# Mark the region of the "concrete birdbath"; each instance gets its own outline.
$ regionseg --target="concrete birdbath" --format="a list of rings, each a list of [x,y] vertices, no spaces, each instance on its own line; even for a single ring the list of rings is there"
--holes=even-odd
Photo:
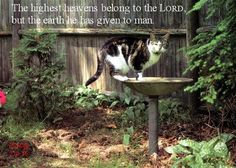
[[[158,136],[160,125],[160,114],[158,108],[158,97],[162,95],[166,95],[179,90],[183,88],[185,86],[193,81],[193,79],[189,78],[172,78],[152,77],[145,77],[140,81],[139,81],[134,78],[128,78],[130,79],[122,82],[130,88],[140,93],[149,97],[149,104],[148,113],[149,119],[148,123],[149,127],[149,154],[151,155],[158,152]]]

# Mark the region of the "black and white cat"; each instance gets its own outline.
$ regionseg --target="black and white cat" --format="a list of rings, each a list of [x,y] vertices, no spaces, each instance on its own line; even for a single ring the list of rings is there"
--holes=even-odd
[[[168,32],[165,36],[157,37],[151,33],[150,38],[121,37],[117,38],[113,38],[109,40],[104,44],[99,53],[97,59],[97,70],[95,74],[85,83],[86,87],[98,79],[102,72],[105,64],[109,66],[111,76],[116,79],[122,81],[128,80],[128,77],[123,75],[126,74],[132,69],[136,74],[136,80],[142,80],[142,75],[143,71],[158,62],[162,53],[166,52],[168,44],[169,34]]]

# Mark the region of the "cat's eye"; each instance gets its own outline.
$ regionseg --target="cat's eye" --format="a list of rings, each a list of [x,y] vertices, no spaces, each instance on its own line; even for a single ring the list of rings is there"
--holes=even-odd
[[[157,42],[151,41],[150,43],[153,45],[158,45],[158,43]]]

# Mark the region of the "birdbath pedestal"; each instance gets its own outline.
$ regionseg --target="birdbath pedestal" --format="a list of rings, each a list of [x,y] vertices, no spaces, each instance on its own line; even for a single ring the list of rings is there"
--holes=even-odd
[[[149,154],[151,155],[158,152],[158,138],[160,126],[160,113],[158,107],[158,100],[159,96],[164,95],[166,95],[179,90],[185,86],[193,81],[193,79],[189,78],[172,78],[152,77],[145,77],[140,81],[139,81],[134,78],[129,78],[129,80],[123,81],[124,84],[130,88],[140,93],[149,97],[148,119],[149,133]]]

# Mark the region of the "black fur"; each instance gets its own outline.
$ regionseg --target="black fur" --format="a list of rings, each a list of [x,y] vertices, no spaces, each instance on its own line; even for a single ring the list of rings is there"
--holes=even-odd
[[[104,68],[105,62],[109,67],[110,71],[110,75],[113,76],[120,73],[119,70],[115,69],[114,65],[106,59],[106,56],[109,55],[113,57],[114,57],[120,54],[119,51],[118,46],[121,46],[121,51],[124,58],[128,66],[129,64],[128,60],[132,66],[132,68],[136,73],[141,72],[142,72],[143,68],[144,65],[149,61],[150,55],[147,45],[148,44],[149,44],[150,39],[148,38],[123,37],[122,37],[117,37],[111,39],[104,43],[97,58],[98,62],[96,63],[98,64],[96,73],[87,81],[85,85],[87,86],[98,79],[102,72]],[[167,37],[165,40],[165,38],[158,41],[163,41],[163,45],[167,45]]]

